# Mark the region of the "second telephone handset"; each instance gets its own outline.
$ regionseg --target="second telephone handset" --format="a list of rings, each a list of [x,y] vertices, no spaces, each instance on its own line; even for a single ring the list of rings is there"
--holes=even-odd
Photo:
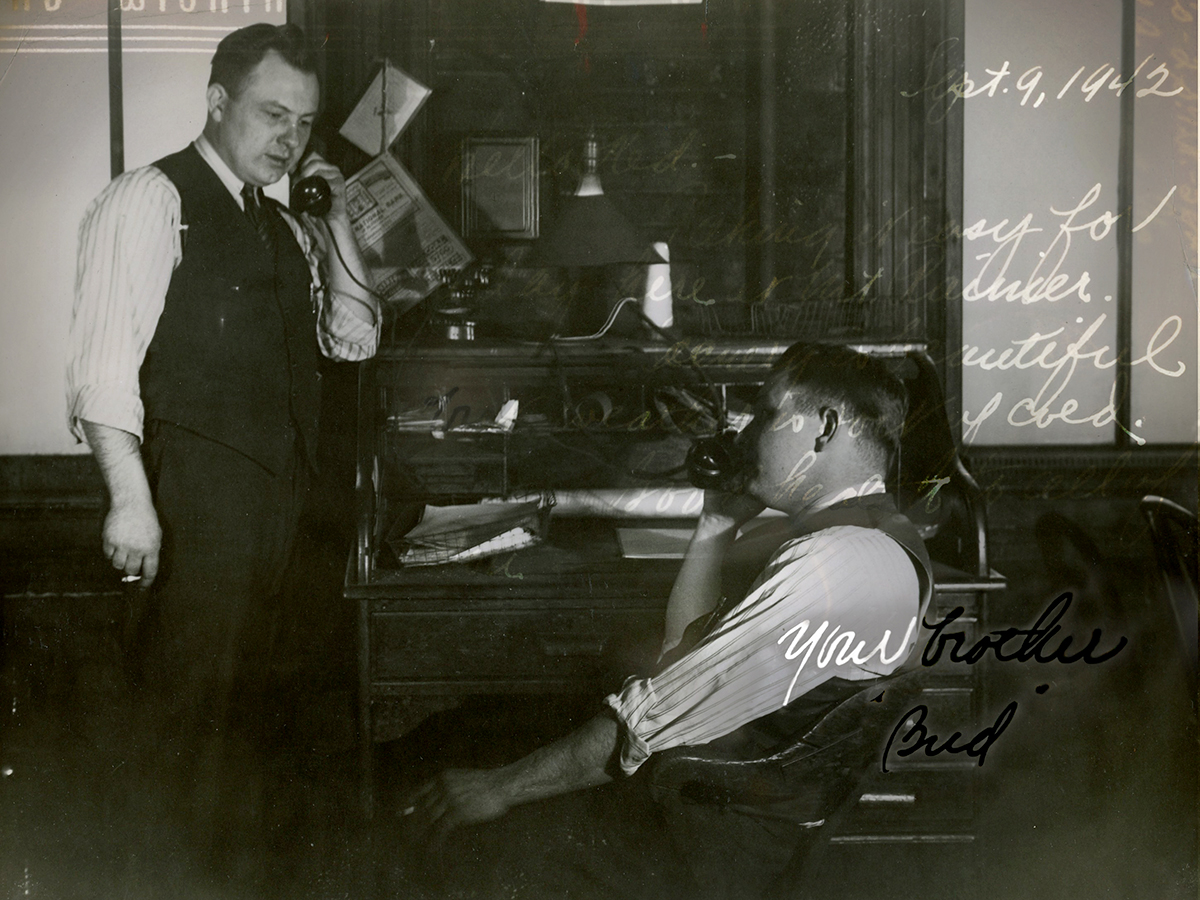
[[[696,441],[689,449],[686,460],[689,481],[698,488],[717,490],[730,490],[736,477],[746,464],[735,443],[738,433],[730,429],[717,435]]]

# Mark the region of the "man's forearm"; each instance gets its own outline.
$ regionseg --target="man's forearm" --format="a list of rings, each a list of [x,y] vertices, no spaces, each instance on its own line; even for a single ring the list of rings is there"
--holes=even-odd
[[[673,585],[666,610],[663,652],[667,652],[678,644],[690,623],[712,612],[720,602],[722,590],[721,571],[723,560],[737,534],[738,526],[733,522],[710,520],[702,517],[689,545],[679,572]]]
[[[337,218],[324,222],[327,247],[326,262],[330,288],[354,303],[348,308],[362,320],[373,323],[377,321],[379,313],[378,301],[371,294],[373,279],[361,253],[349,221]]]
[[[409,805],[401,810],[413,839],[439,844],[456,828],[494,820],[506,814],[512,807],[607,783],[611,779],[605,767],[617,748],[618,732],[616,721],[605,716],[597,716],[567,736],[535,751],[513,764],[492,770],[450,769],[418,788],[405,799]]]
[[[99,467],[112,504],[118,506],[142,503],[152,505],[152,498],[141,455],[140,442],[136,436],[118,428],[84,420],[80,424]]]
[[[114,427],[85,420],[80,424],[96,459],[109,494],[110,508],[106,516],[102,533],[103,549],[115,567],[130,576],[140,576],[141,587],[149,587],[157,575],[162,534],[141,455],[140,444],[135,435]]]
[[[618,740],[617,723],[609,716],[601,715],[595,717],[562,739],[540,748],[518,761],[493,772],[501,785],[508,805],[513,806],[603,784],[612,780],[605,769],[616,749]]]

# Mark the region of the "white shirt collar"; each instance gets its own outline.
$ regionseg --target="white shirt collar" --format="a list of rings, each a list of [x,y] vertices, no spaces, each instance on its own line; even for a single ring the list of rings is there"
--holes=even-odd
[[[203,133],[195,140],[194,145],[204,161],[210,166],[237,203],[239,207],[244,209],[241,193],[244,183],[229,168]]]

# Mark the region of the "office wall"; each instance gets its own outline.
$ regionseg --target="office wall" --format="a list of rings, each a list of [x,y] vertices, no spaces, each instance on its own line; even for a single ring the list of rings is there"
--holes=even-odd
[[[88,204],[110,179],[107,3],[103,0],[20,0],[0,5],[0,208],[0,393],[0,455],[84,453],[67,431],[63,373],[73,292],[77,226]],[[283,0],[208,0],[125,0],[122,25],[125,155],[126,168],[141,166],[183,146],[201,131],[205,115],[204,92],[212,53],[223,34],[256,21],[285,22]]]
[[[127,170],[146,164],[180,148],[199,134],[205,122],[205,94],[211,58],[220,39],[232,30],[261,20],[280,25],[286,21],[283,0],[205,4],[189,13],[182,10],[201,5],[188,0],[168,3],[148,3],[145,8],[125,11],[122,20],[125,157]]]
[[[105,0],[80,0],[48,13],[40,0],[27,11],[11,3],[0,4],[0,212],[0,415],[0,453],[60,453],[74,450],[65,425],[63,369],[75,268],[76,227],[90,198],[102,188],[110,174]]]

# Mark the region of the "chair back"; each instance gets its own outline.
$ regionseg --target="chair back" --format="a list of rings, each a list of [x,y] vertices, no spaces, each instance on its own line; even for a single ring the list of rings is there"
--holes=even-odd
[[[902,436],[895,491],[898,508],[916,525],[932,558],[968,573],[985,577],[990,573],[987,552],[985,504],[981,490],[962,462],[950,425],[940,378],[932,360],[924,350],[910,352],[906,359],[906,373],[901,375],[910,399]]]
[[[1195,698],[1197,686],[1198,607],[1197,555],[1197,517],[1177,503],[1155,495],[1145,495],[1140,504],[1140,509],[1148,525],[1161,578],[1161,583],[1174,620],[1182,660],[1187,676],[1191,696]]]

